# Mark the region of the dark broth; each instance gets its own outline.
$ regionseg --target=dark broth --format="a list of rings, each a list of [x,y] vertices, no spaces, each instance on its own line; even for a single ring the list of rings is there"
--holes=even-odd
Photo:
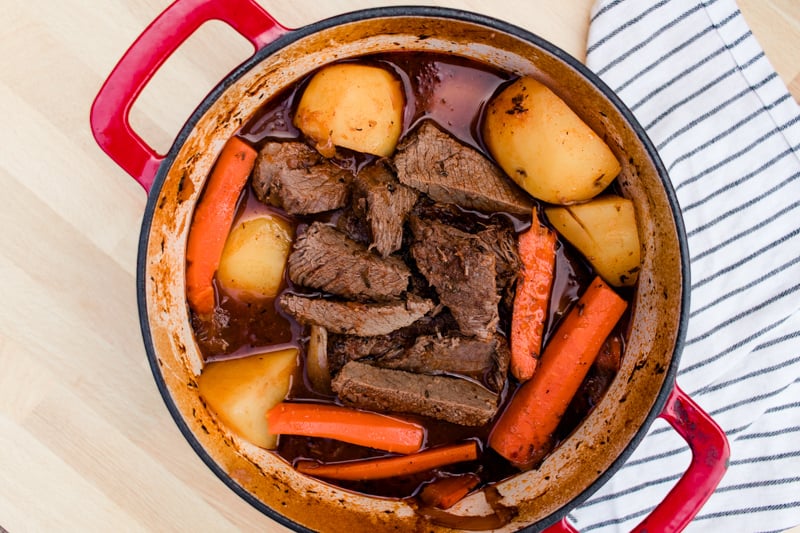
[[[511,75],[472,61],[453,56],[417,53],[393,53],[361,58],[359,62],[379,65],[394,72],[403,83],[407,100],[401,139],[423,119],[432,119],[455,137],[489,157],[480,134],[480,119],[485,105],[502,86],[514,79]],[[278,349],[291,345],[299,347],[302,353],[306,341],[304,329],[280,311],[273,298],[257,300],[222,290],[217,286],[219,307],[211,324],[194,316],[193,323],[201,350],[207,361],[236,357]],[[469,428],[430,419],[421,420],[427,429],[426,445],[431,446],[472,438],[480,440],[483,452],[479,462],[454,465],[443,470],[449,472],[475,472],[486,485],[506,478],[518,472],[486,445],[491,427]],[[307,78],[270,100],[241,130],[239,136],[258,147],[269,141],[302,140],[302,135],[292,124],[291,118]],[[593,274],[582,257],[563,241],[559,240],[550,309],[545,329],[545,343],[560,320],[578,298]],[[327,461],[348,460],[381,455],[378,451],[327,439],[281,436],[277,452],[289,462],[303,458]],[[427,474],[369,482],[336,482],[342,487],[369,495],[394,498],[412,497],[431,476]],[[267,211],[285,217],[298,229],[310,221],[299,217],[290,217],[257,201],[250,190],[244,192],[237,217],[241,219]],[[290,389],[289,400],[336,401],[311,390],[301,365]],[[505,213],[482,214],[463,211],[462,215],[468,224],[477,224],[492,217],[504,217],[518,233],[527,229],[531,221]],[[586,414],[596,396],[589,400],[577,402],[557,432],[559,439],[567,436]],[[337,164],[354,171],[376,160],[373,156],[339,150]],[[591,371],[587,381],[594,380],[594,386],[604,389],[610,380]],[[506,403],[518,385],[511,376],[502,398]],[[508,336],[508,317],[501,321],[502,334]],[[294,289],[288,277],[284,282],[284,289]],[[622,338],[622,326],[615,334]]]

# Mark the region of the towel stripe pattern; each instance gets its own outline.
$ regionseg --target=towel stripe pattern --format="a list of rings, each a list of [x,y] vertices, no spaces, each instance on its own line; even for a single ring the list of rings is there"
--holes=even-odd
[[[688,1],[601,0],[593,6],[587,49],[587,65],[615,90],[645,128],[669,172],[686,225],[691,269],[691,306],[687,338],[676,381],[718,422],[728,435],[732,453],[728,473],[687,531],[781,531],[800,524],[800,159],[800,110],[775,72],[733,0]],[[692,454],[680,437],[659,418],[623,467],[608,482],[569,516],[580,531],[631,531],[664,497],[688,466]]]

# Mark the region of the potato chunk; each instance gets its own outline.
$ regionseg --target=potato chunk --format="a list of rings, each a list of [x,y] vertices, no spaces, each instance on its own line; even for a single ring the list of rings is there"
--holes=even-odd
[[[605,281],[614,286],[626,286],[635,284],[640,268],[640,245],[634,207],[630,200],[614,195],[604,195],[585,203],[562,207],[554,207],[544,208],[547,218],[557,231],[581,252]]]
[[[291,377],[297,366],[297,349],[291,348],[272,353],[249,356],[244,358],[208,363],[200,376],[198,386],[200,394],[222,423],[240,437],[258,446],[265,448],[274,448],[278,437],[269,432],[266,416],[266,412],[284,399],[289,389]]]
[[[277,216],[266,215],[242,222],[233,228],[226,241],[217,274],[218,281],[226,288],[242,290],[258,296],[275,296],[280,289],[283,279],[283,275],[292,240],[292,229],[290,224]]]
[[[547,87],[533,78],[524,77],[511,84],[494,98],[488,106],[484,126],[484,137],[490,152],[500,166],[514,181],[535,198],[554,204],[569,204],[589,200],[604,190],[620,171],[620,164],[605,142],[560,98]]]
[[[336,146],[385,157],[393,153],[401,132],[405,99],[400,81],[388,71],[378,67],[349,63],[344,63],[326,67],[315,74],[304,91],[294,118],[294,124],[308,137],[323,156],[333,157]]]

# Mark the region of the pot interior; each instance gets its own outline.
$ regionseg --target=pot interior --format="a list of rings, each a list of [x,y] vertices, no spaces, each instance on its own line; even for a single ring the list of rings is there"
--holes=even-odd
[[[584,68],[554,47],[512,26],[461,12],[422,8],[360,12],[322,22],[290,33],[257,54],[210,95],[188,123],[161,168],[145,214],[139,265],[140,301],[145,342],[157,382],[178,425],[198,453],[223,480],[259,509],[291,527],[326,531],[334,522],[340,530],[393,529],[414,531],[421,527],[417,514],[403,501],[363,497],[296,474],[283,460],[231,435],[217,423],[198,396],[196,380],[203,362],[194,340],[186,301],[184,275],[187,234],[192,213],[209,171],[225,141],[250,119],[261,104],[318,67],[337,60],[388,51],[425,51],[459,55],[519,75],[532,75],[548,85],[609,144],[624,167],[618,180],[623,194],[634,201],[644,256],[621,368],[603,399],[570,437],[551,454],[538,469],[520,474],[497,485],[503,503],[517,507],[519,514],[505,529],[511,531],[533,523],[539,527],[552,523],[596,489],[630,451],[657,414],[671,385],[682,335],[685,310],[685,285],[680,222],[664,172],[641,130],[613,96],[590,81]],[[462,514],[484,514],[490,510],[482,491],[462,501],[451,511]]]

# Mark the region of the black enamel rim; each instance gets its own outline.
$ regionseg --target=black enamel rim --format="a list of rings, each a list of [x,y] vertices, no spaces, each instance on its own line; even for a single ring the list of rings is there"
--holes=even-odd
[[[312,531],[268,506],[237,483],[212,459],[190,430],[164,382],[150,332],[145,289],[148,240],[157,198],[171,166],[180,149],[199,120],[224,91],[265,58],[282,48],[306,36],[335,26],[368,19],[398,17],[422,17],[451,19],[480,25],[518,37],[546,51],[576,70],[607,97],[621,113],[641,141],[658,172],[669,202],[678,236],[681,259],[682,288],[680,316],[675,346],[665,380],[650,412],[631,441],[608,469],[604,472],[586,489],[566,505],[548,516],[526,527],[523,531],[540,531],[559,521],[607,482],[624,463],[646,434],[649,428],[661,412],[674,385],[687,328],[690,291],[690,271],[688,261],[688,249],[683,221],[675,193],[665,168],[648,136],[631,112],[603,81],[578,60],[560,48],[533,33],[498,19],[462,10],[446,8],[413,6],[396,6],[356,11],[333,17],[290,31],[264,47],[237,68],[216,86],[190,116],[159,168],[149,195],[143,218],[139,241],[137,265],[137,296],[141,331],[150,366],[157,386],[167,408],[179,429],[196,453],[221,481],[251,505],[278,523],[299,532]]]

